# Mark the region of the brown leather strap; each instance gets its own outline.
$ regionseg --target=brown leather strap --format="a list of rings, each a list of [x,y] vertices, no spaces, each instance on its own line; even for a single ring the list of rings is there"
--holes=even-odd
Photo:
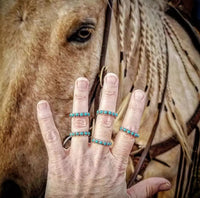
[[[155,157],[164,153],[173,148],[179,144],[179,142],[176,137],[177,136],[173,136],[168,139],[164,141],[159,143],[152,146],[151,145],[150,154],[151,158],[155,158]],[[187,133],[189,136],[197,125],[200,120],[200,102],[195,112],[192,117],[187,123]]]
[[[107,51],[108,41],[110,30],[111,18],[112,14],[112,10],[113,0],[108,0],[108,3],[106,11],[105,24],[103,39],[101,54],[100,61],[99,70],[98,74],[97,74],[93,85],[89,94],[89,109],[90,111],[93,102],[95,99],[94,114],[95,115],[96,115],[96,111],[98,108],[99,104],[99,100],[101,88],[100,81],[100,73],[103,67],[104,65],[105,67],[105,63]],[[102,77],[103,79],[106,73],[104,70]]]
[[[196,127],[195,134],[194,142],[193,147],[191,162],[188,169],[186,169],[187,161],[183,154],[183,150],[181,149],[178,172],[176,184],[176,189],[174,198],[178,198],[193,197],[191,194],[192,192],[193,184],[192,184],[195,179],[196,174],[195,170],[196,170],[195,168],[198,162],[198,152],[200,141],[200,136],[198,127]],[[187,185],[186,183],[187,188],[184,188],[183,190],[184,182],[187,181]]]
[[[186,183],[187,188],[185,190],[184,197],[193,197],[192,194],[193,189],[195,189],[195,185],[192,183],[199,179],[195,177],[198,177],[198,163],[199,157],[198,153],[200,144],[200,132],[198,127],[196,127],[195,131],[195,135],[193,147],[192,156],[191,160],[192,162],[189,167],[187,177],[187,185]]]
[[[179,166],[177,176],[176,186],[174,198],[178,198],[180,194],[181,186],[181,184],[180,186],[182,180],[183,180],[182,176],[183,170],[183,168],[184,160],[182,147],[180,153]]]
[[[149,151],[149,159],[153,159],[162,154],[170,150],[179,144],[180,144],[176,137],[177,136],[173,136],[162,142],[152,145]],[[187,134],[190,135],[194,129],[195,129],[197,125],[200,120],[200,102],[195,111],[195,112],[191,118],[187,123]],[[141,155],[144,150],[145,149],[141,149],[140,152],[137,153],[137,156]]]

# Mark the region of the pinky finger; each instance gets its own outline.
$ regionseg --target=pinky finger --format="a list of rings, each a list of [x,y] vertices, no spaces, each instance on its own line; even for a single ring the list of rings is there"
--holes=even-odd
[[[63,159],[65,154],[64,150],[62,146],[59,134],[54,122],[50,108],[48,102],[42,100],[42,101],[39,102],[37,106],[37,116],[40,128],[42,135],[47,151],[49,159],[50,160],[56,162],[56,161],[60,161],[60,159]]]
[[[135,131],[133,132],[138,132],[140,124],[140,121],[143,113],[145,102],[146,95],[145,94],[142,90],[135,90],[132,95],[130,100],[128,108],[122,126],[129,130],[129,133]],[[131,135],[127,133],[123,132],[120,131],[117,136],[115,140],[115,143],[112,150],[113,155],[117,158],[119,162],[126,162],[128,161],[128,157],[133,146],[135,138],[132,137],[135,137]]]

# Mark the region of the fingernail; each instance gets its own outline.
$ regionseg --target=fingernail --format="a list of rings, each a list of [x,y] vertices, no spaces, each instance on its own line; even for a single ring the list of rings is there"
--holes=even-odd
[[[136,90],[134,93],[134,97],[137,101],[141,101],[144,97],[144,92],[140,90]]]
[[[79,89],[83,90],[88,88],[88,81],[85,79],[78,79],[77,86]]]
[[[47,110],[47,106],[48,108],[47,103],[46,101],[45,101],[40,101],[37,106],[39,110]]]
[[[164,183],[159,186],[159,190],[164,191],[165,190],[169,190],[171,188],[171,184],[169,182],[165,182],[167,183]]]
[[[108,74],[107,76],[106,74],[105,80],[108,85],[116,85],[117,83],[117,76],[113,74]]]

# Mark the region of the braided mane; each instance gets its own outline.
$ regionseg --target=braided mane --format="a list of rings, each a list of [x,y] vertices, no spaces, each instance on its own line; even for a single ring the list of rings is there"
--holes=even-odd
[[[186,67],[185,52],[181,44],[179,37],[168,20],[164,12],[166,5],[163,1],[151,0],[117,0],[117,10],[115,14],[118,21],[119,40],[121,53],[120,76],[120,84],[124,81],[130,68],[134,68],[135,74],[131,91],[135,88],[139,88],[145,90],[148,95],[148,103],[145,111],[147,112],[154,107],[154,111],[158,107],[161,102],[163,91],[164,91],[166,75],[166,68],[168,67],[167,56],[168,49],[167,46],[167,35],[168,35],[176,50],[184,68],[190,83],[193,85],[194,89],[198,92],[196,76],[199,72],[197,68],[193,65],[190,59],[191,66],[197,71],[195,75]],[[174,131],[181,145],[184,152],[188,159],[190,158],[189,150],[190,151],[187,141],[187,135],[186,124],[183,120],[180,113],[176,107],[176,106],[169,83],[167,83],[164,104],[164,108],[167,114],[167,119],[169,124]],[[116,128],[119,126],[123,115],[127,107],[131,94],[129,93],[122,102],[118,110],[119,116],[115,123]],[[135,57],[139,57],[136,65],[134,63]],[[191,57],[187,57],[188,60]]]

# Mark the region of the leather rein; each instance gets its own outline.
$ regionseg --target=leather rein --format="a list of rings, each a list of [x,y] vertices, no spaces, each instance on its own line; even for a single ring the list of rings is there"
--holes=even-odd
[[[108,40],[110,31],[111,21],[112,14],[113,0],[108,0],[107,9],[106,8],[105,25],[103,39],[101,53],[99,69],[99,73],[97,74],[93,85],[89,94],[89,112],[90,110],[93,102],[94,100],[94,117],[96,114],[96,112],[99,106],[99,101],[100,93],[102,86],[100,82],[100,74],[103,79],[106,74],[106,70],[101,71],[105,65],[106,56],[107,52]]]

